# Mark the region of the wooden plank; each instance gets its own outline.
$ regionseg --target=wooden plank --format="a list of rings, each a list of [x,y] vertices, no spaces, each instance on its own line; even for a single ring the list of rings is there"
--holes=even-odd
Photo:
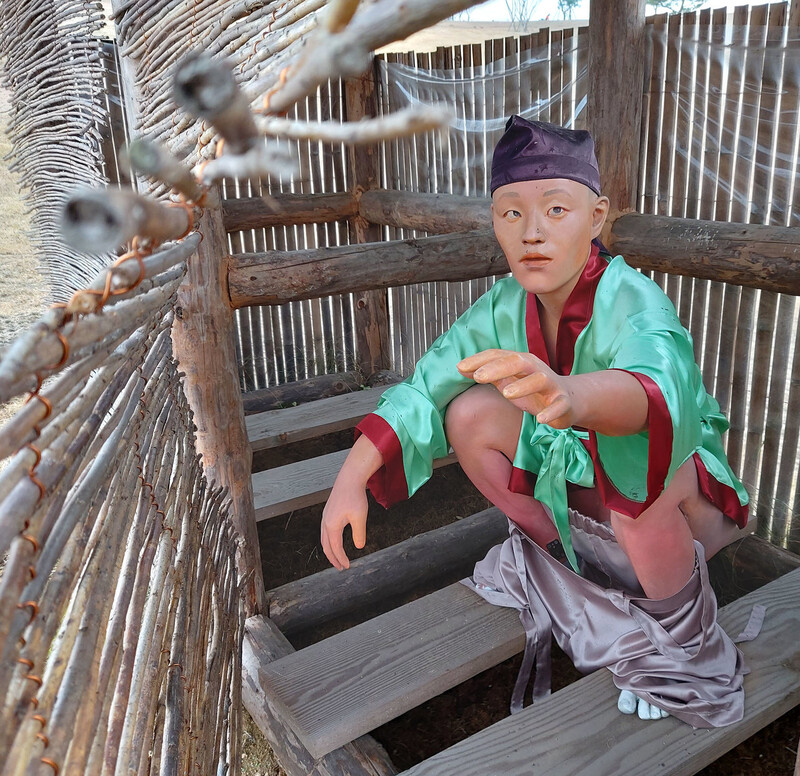
[[[493,546],[502,542],[508,535],[508,519],[496,508],[491,508],[353,560],[346,574],[331,568],[273,589],[267,593],[270,619],[287,635],[316,628],[322,624],[356,611],[369,611],[372,616],[389,608],[386,602],[419,590],[423,586],[450,584],[472,573],[473,566]]]
[[[341,450],[314,458],[266,470],[252,475],[256,522],[298,509],[324,502],[329,495],[336,477],[349,451]],[[434,461],[434,469],[456,462],[455,454]]]
[[[457,583],[320,642],[262,668],[260,672],[261,686],[295,733],[313,755],[321,756],[360,735],[517,653],[524,645],[524,634],[517,611],[488,605],[467,587]]]
[[[271,699],[263,690],[260,680],[260,673],[270,662],[294,653],[294,649],[288,641],[268,619],[259,616],[249,618],[246,622],[242,650],[242,675],[243,687],[242,698],[244,705],[274,751],[282,768],[291,776],[337,776],[342,773],[351,776],[391,776],[397,772],[385,751],[371,736],[363,736],[328,754],[320,759],[313,756],[284,724]]]
[[[800,590],[800,568],[723,608],[718,619],[727,632],[735,635],[745,627],[753,604],[759,603],[768,607],[764,627],[757,640],[740,645],[751,672],[744,680],[746,697],[745,718],[737,724],[711,730],[695,730],[671,717],[652,725],[632,716],[620,715],[616,708],[616,692],[609,671],[598,671],[404,772],[404,776],[483,776],[501,773],[505,776],[532,776],[539,773],[549,776],[617,776],[623,772],[627,776],[690,776],[800,702],[800,609],[796,606]]]
[[[245,417],[248,438],[254,451],[273,448],[340,430],[354,427],[364,416],[375,409],[377,402],[385,388],[361,390],[296,406],[273,410]]]

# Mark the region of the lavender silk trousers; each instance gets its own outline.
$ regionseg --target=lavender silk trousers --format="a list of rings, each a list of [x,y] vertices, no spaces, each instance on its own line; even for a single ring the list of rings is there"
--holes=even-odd
[[[525,655],[512,699],[511,712],[520,711],[531,670],[535,670],[533,700],[550,694],[550,634],[584,674],[607,666],[617,688],[628,690],[696,728],[718,727],[742,720],[744,703],[743,677],[746,672],[741,652],[717,622],[717,602],[709,582],[702,544],[695,542],[696,558],[694,574],[680,591],[666,599],[652,600],[644,597],[626,555],[621,550],[609,524],[596,522],[570,509],[570,524],[575,550],[581,557],[582,577],[553,558],[510,522],[510,536],[504,543],[491,549],[464,583],[491,604],[518,609],[526,635]],[[757,626],[740,635],[739,640],[753,639]]]

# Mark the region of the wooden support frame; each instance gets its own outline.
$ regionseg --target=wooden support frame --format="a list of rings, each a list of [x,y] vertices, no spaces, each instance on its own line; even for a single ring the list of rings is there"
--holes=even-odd
[[[391,369],[391,352],[388,309],[388,292],[382,290],[366,290],[356,296],[354,313],[357,369],[367,378],[377,371]],[[377,116],[376,91],[377,80],[373,65],[358,78],[348,79],[344,82],[346,117],[349,122]],[[379,145],[357,145],[350,147],[351,180],[356,200],[365,192],[378,186],[380,174]],[[350,221],[351,234],[357,244],[374,243],[381,239],[381,232],[378,227],[370,223],[359,214],[355,214]]]
[[[611,213],[636,210],[644,67],[645,35],[645,0],[591,0],[590,5],[588,127],[594,139],[603,193],[611,200]]]
[[[212,191],[208,196],[208,205],[197,226],[204,237],[196,255],[188,263],[187,277],[179,290],[173,333],[175,355],[185,376],[183,387],[193,412],[196,428],[196,444],[208,480],[227,488],[230,495],[232,517],[241,538],[237,551],[237,562],[240,578],[246,578],[245,603],[248,616],[264,611],[265,594],[256,526],[251,476],[252,454],[246,432],[235,348],[233,310],[225,293],[228,255],[227,240],[217,194]]]
[[[300,251],[232,256],[229,285],[233,307],[261,304],[276,304],[339,293],[442,280],[466,280],[508,272],[508,264],[490,228],[427,238]],[[651,215],[624,214],[611,223],[607,239],[611,251],[622,254],[634,266],[792,294],[800,293],[800,242],[797,228],[700,221]]]

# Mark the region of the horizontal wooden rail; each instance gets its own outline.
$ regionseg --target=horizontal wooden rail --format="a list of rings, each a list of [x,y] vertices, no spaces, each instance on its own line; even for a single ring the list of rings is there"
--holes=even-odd
[[[287,225],[330,222],[359,215],[370,223],[442,234],[491,227],[490,202],[489,198],[376,189],[364,192],[358,200],[352,193],[280,194],[266,198],[258,197],[224,200],[223,214],[226,231],[233,232],[248,229]]]
[[[800,294],[800,228],[706,221],[640,214],[626,214],[617,218],[612,227],[609,248],[616,254],[622,254],[628,263],[639,268],[719,281],[776,292]]]
[[[234,308],[260,304],[279,304],[334,294],[392,287],[421,282],[469,280],[508,272],[508,265],[490,228],[417,239],[296,251],[281,251],[234,255],[230,261],[229,290]],[[622,255],[633,266],[786,293],[800,294],[800,230],[795,228],[702,221],[641,214],[628,214],[619,217],[612,226],[609,249]]]
[[[384,190],[377,189],[364,192],[359,202],[359,214],[371,223],[441,234],[491,228],[492,222],[490,206],[492,202],[487,198],[440,194]]]
[[[399,543],[354,560],[348,572],[343,573],[331,568],[289,583],[268,592],[270,619],[286,634],[290,636],[360,610],[369,610],[374,617],[377,609],[384,612],[386,600],[405,595],[436,580],[447,579],[446,585],[472,573],[475,562],[482,558],[491,547],[508,537],[508,520],[497,508],[491,508],[441,527],[412,537]]]
[[[311,250],[242,254],[232,256],[229,267],[229,291],[232,305],[237,308],[253,305],[278,304],[340,293],[355,292],[423,282],[468,280],[508,272],[508,265],[491,229],[456,234],[381,243],[369,243]]]
[[[356,198],[350,193],[297,194],[284,194],[266,198],[258,197],[224,200],[223,205],[223,216],[226,232],[232,232],[249,229],[286,225],[331,222],[352,217],[358,214],[358,204]]]

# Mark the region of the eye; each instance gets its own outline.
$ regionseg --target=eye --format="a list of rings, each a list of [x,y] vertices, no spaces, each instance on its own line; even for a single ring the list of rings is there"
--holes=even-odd
[[[512,209],[505,212],[503,216],[506,221],[513,222],[519,220],[521,217],[521,212]]]
[[[562,215],[567,211],[561,206],[554,206],[549,210],[549,214],[557,217]]]

